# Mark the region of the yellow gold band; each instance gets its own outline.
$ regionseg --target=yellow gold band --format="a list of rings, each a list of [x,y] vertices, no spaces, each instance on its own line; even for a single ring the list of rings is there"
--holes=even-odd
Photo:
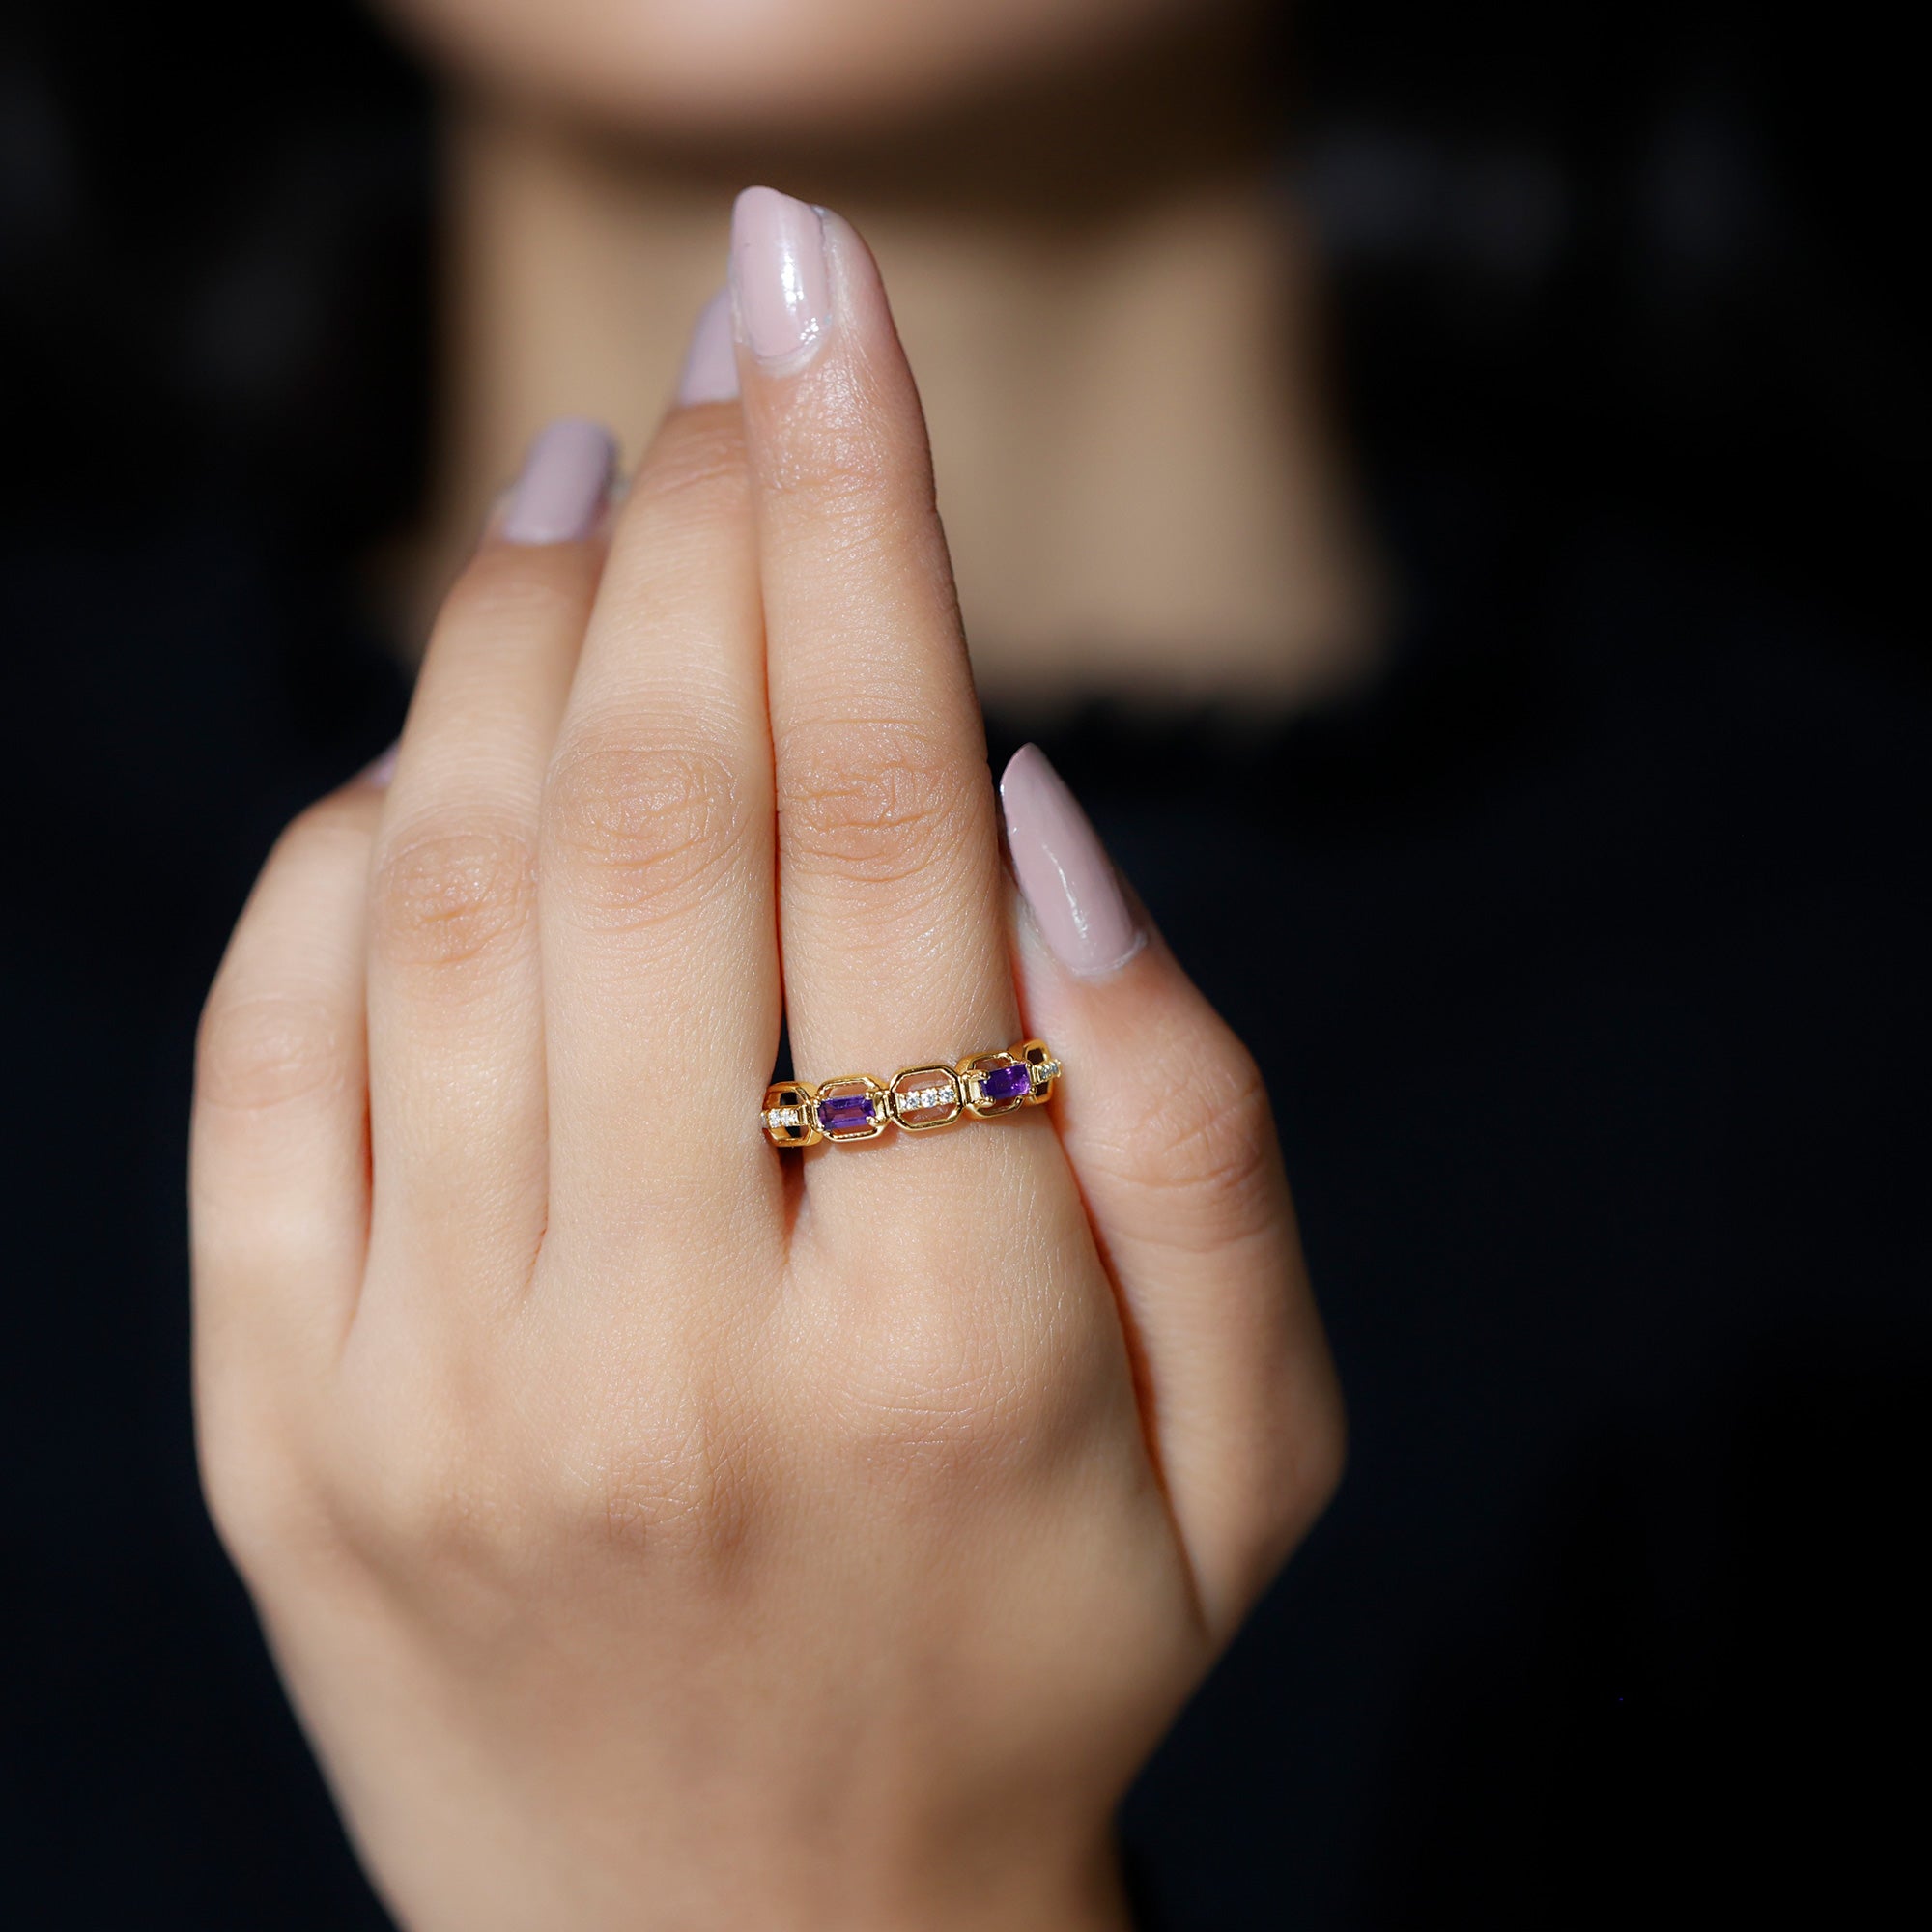
[[[1050,1100],[1062,1068],[1042,1040],[1031,1039],[1003,1050],[966,1056],[953,1065],[930,1064],[906,1067],[883,1084],[865,1074],[839,1077],[813,1084],[795,1080],[776,1083],[767,1089],[760,1121],[767,1137],[780,1148],[805,1148],[822,1140],[840,1143],[876,1139],[894,1124],[915,1134],[945,1127],[967,1116],[984,1121]]]

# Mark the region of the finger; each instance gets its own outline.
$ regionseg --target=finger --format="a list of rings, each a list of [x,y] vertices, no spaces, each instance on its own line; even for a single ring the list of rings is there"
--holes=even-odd
[[[546,1200],[546,1113],[541,974],[535,905],[537,831],[543,780],[602,563],[599,526],[615,451],[608,434],[590,423],[565,419],[540,435],[501,516],[445,602],[423,665],[379,836],[373,881],[369,991],[373,1142],[376,1163],[374,1252],[439,1256],[439,1270],[396,1269],[396,1279],[447,1282],[463,1295],[524,1283],[543,1231]]]
[[[266,1349],[328,1353],[349,1321],[363,1269],[368,1209],[364,980],[367,877],[381,793],[360,781],[303,812],[276,842],[241,919],[206,1003],[199,1035],[190,1160],[196,1345],[202,1378],[221,1380],[238,1358]]]
[[[756,1109],[776,1053],[779,1003],[773,889],[771,759],[764,698],[763,649],[738,410],[725,400],[673,409],[637,471],[619,520],[549,779],[543,831],[543,935],[553,1130],[553,1239],[594,1228],[625,1241],[642,1226],[676,1225],[687,1236],[694,1216],[744,1214],[776,1198],[777,1175],[756,1132]],[[728,373],[728,320],[715,305],[695,339],[684,393],[716,396]]]
[[[745,417],[758,535],[780,826],[780,897],[787,1018],[797,1071],[811,1079],[956,1057],[1011,1043],[1018,1010],[1007,951],[994,798],[932,481],[921,407],[869,251],[843,220],[763,188],[741,195],[734,217],[733,257]]]
[[[1339,1390],[1305,1269],[1265,1089],[1255,1064],[1128,902],[1090,824],[1042,753],[1028,746],[1009,763],[1001,784],[1010,855],[1030,916],[1020,922],[1018,951],[1028,1028],[1050,1042],[1066,1069],[1054,1110],[1098,1241],[1121,1293],[1150,1435],[1211,1621],[1227,1634],[1321,1508],[1339,1477],[1344,1434]]]

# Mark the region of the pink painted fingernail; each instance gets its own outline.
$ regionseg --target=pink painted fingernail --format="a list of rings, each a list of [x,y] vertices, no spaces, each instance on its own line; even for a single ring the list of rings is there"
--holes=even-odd
[[[693,329],[678,384],[677,401],[682,406],[733,401],[739,392],[729,286],[721,288],[702,310]]]
[[[497,531],[502,540],[511,544],[535,545],[581,541],[592,534],[602,515],[615,466],[616,450],[613,437],[600,425],[582,418],[565,417],[553,422],[532,440],[521,473],[511,491]]]
[[[736,200],[732,220],[731,273],[739,329],[759,361],[782,372],[810,358],[830,323],[830,291],[822,221],[815,208],[763,186],[746,189]]]
[[[1146,935],[1133,917],[1111,864],[1091,822],[1041,751],[1030,743],[1012,756],[1000,784],[1012,866],[1036,923],[1050,951],[1071,973],[1095,978],[1122,967],[1145,945]]]
[[[389,747],[365,768],[359,776],[361,782],[375,789],[386,789],[394,779],[400,750],[399,741]]]

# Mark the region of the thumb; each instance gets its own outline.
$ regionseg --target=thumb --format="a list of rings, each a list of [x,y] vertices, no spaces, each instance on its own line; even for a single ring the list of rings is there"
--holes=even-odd
[[[1001,787],[1009,848],[1025,907],[1015,944],[1028,1031],[1049,1040],[1065,1070],[1053,1111],[1121,1299],[1147,1430],[1212,1631],[1224,1640],[1325,1503],[1340,1474],[1344,1435],[1340,1391],[1307,1278],[1265,1087],[1253,1059],[1200,993],[1122,888],[1090,822],[1040,750],[1029,744],[1009,763]]]

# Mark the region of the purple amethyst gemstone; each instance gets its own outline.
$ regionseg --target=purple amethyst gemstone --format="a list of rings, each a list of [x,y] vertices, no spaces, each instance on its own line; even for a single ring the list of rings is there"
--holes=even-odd
[[[983,1071],[980,1077],[980,1089],[985,1101],[1002,1101],[1023,1098],[1030,1091],[1030,1076],[1023,1064]]]
[[[867,1128],[873,1125],[876,1118],[873,1099],[868,1093],[822,1097],[817,1104],[818,1124],[823,1132],[830,1133]]]

